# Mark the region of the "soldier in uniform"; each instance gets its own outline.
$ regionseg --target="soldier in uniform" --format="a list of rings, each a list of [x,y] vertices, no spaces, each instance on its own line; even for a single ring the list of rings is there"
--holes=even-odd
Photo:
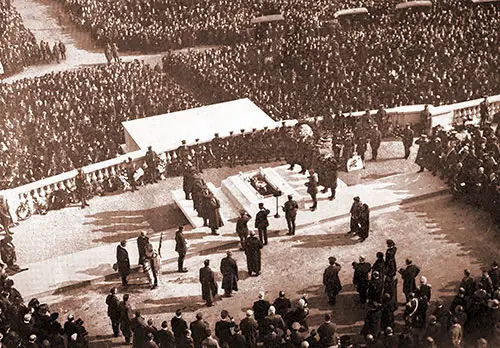
[[[406,259],[406,268],[401,268],[399,271],[403,279],[403,291],[406,297],[406,302],[409,302],[410,299],[409,296],[410,293],[416,293],[417,289],[415,278],[417,277],[420,272],[420,268],[413,264],[411,259]]]
[[[235,136],[233,131],[229,131],[229,136],[226,143],[227,153],[228,158],[230,167],[233,168],[235,167],[237,159],[238,138],[238,136]]]
[[[0,255],[2,262],[6,265],[9,270],[15,271],[19,271],[20,267],[16,264],[17,258],[15,249],[15,245],[12,243],[13,239],[11,235],[7,234],[0,242]]]
[[[342,286],[340,281],[339,274],[341,268],[340,264],[336,263],[336,257],[329,257],[329,267],[326,268],[323,275],[323,284],[325,287],[325,292],[328,296],[329,302],[332,305],[336,303],[336,297],[341,290]]]
[[[413,143],[414,136],[414,132],[411,128],[410,124],[408,123],[402,133],[402,141],[404,148],[405,152],[404,159],[408,159],[410,155],[410,150]]]
[[[353,262],[354,273],[353,282],[359,295],[359,300],[362,304],[366,303],[369,280],[369,275],[371,268],[370,263],[366,262],[364,256],[359,256],[359,262]]]
[[[205,300],[207,307],[211,307],[213,305],[213,301],[218,291],[218,287],[216,282],[214,273],[210,267],[210,262],[208,259],[204,261],[204,267],[201,268],[199,272],[199,280],[201,284],[202,290],[202,296],[203,300]]]
[[[268,244],[268,240],[267,229],[269,225],[268,216],[270,214],[270,210],[265,208],[263,203],[259,203],[259,212],[256,214],[255,223],[254,227],[258,229],[259,236],[259,240],[264,244],[262,245],[266,245]]]
[[[206,186],[205,182],[201,175],[199,172],[197,173],[192,174],[192,181],[193,179],[192,189],[193,209],[197,211],[198,212],[198,216],[201,216],[200,208],[200,204],[202,200],[202,196],[203,190]]]
[[[481,128],[485,127],[487,122],[489,122],[490,117],[489,113],[490,114],[488,98],[487,96],[484,96],[484,98],[480,105],[480,126]]]
[[[184,261],[187,251],[187,243],[185,238],[183,234],[183,225],[179,225],[175,235],[175,250],[178,254],[178,272],[185,273],[189,271],[183,266],[184,265]]]
[[[429,133],[431,129],[432,116],[430,112],[427,103],[424,107],[424,109],[420,114],[420,121],[422,129],[422,134],[430,135],[429,134]]]
[[[195,170],[192,165],[188,165],[186,169],[184,170],[183,175],[183,190],[185,194],[185,198],[186,200],[190,200],[191,199],[191,195],[193,191],[193,186],[194,180],[193,176],[195,172]]]
[[[134,192],[136,189],[137,191],[137,185],[134,176],[136,169],[134,164],[132,160],[129,156],[128,161],[126,164],[126,168],[127,180],[131,187],[132,192]]]
[[[359,222],[362,203],[360,200],[361,199],[357,196],[353,198],[353,203],[350,210],[350,231],[347,233],[352,233],[356,234],[359,233],[360,225],[360,220]]]
[[[220,201],[216,198],[212,192],[210,192],[210,197],[207,205],[209,220],[209,226],[211,230],[211,234],[216,235],[218,235],[217,230],[224,225],[224,224],[221,217],[220,210]]]
[[[178,172],[184,168],[187,163],[191,161],[191,154],[192,156],[191,150],[186,144],[186,140],[182,140],[181,142],[181,146],[179,146],[176,150],[175,154],[176,153],[177,157],[175,161],[175,171]]]
[[[112,325],[113,333],[114,337],[118,337],[119,333],[120,321],[120,312],[119,305],[120,301],[116,295],[117,291],[117,287],[113,287],[108,295],[106,299],[106,305],[108,306],[107,313],[111,321]]]
[[[382,138],[382,134],[379,129],[378,125],[375,124],[370,135],[370,145],[372,153],[372,160],[375,161],[377,160],[378,152],[378,150],[380,146]]]
[[[76,191],[80,200],[81,204],[81,209],[83,209],[87,206],[89,206],[87,202],[86,203],[87,187],[87,181],[82,169],[80,168],[75,178],[75,181]]]
[[[290,165],[289,170],[293,170],[295,165],[296,163],[297,165],[298,154],[299,148],[297,140],[294,138],[292,129],[291,131],[290,129],[283,140],[282,140],[284,144],[284,155],[286,162]]]
[[[416,142],[419,146],[417,153],[416,160],[415,158],[415,163],[420,166],[420,170],[418,171],[419,173],[424,171],[425,167],[429,166],[428,165],[428,161],[429,157],[428,153],[430,148],[429,140],[425,134],[422,134],[421,136]]]
[[[363,135],[362,135],[358,137],[356,143],[356,152],[361,158],[363,162],[363,168],[364,166],[365,155],[367,148],[367,142],[368,142],[367,138]]]
[[[245,135],[245,129],[240,129],[240,135],[238,136],[237,143],[237,155],[239,164],[246,165],[247,163],[248,158],[249,154],[247,151],[247,145],[248,135]]]
[[[223,277],[221,286],[225,293],[225,297],[232,297],[232,291],[238,291],[238,285],[237,287],[238,277],[238,266],[236,262],[232,256],[232,251],[227,251],[227,256],[222,259],[220,266],[220,270]]]
[[[118,272],[121,278],[123,287],[124,286],[128,286],[127,276],[130,274],[130,264],[128,252],[126,249],[126,244],[127,244],[126,240],[122,240],[118,246],[117,247],[116,253],[117,263]]]
[[[342,158],[343,163],[345,168],[347,169],[347,163],[348,161],[352,156],[354,152],[354,145],[353,134],[351,133],[347,133],[343,143]]]
[[[247,211],[243,210],[240,212],[240,216],[238,219],[236,223],[236,232],[239,238],[240,238],[241,247],[243,250],[246,239],[248,236],[249,229],[248,228],[248,221],[252,218],[250,214],[249,215]]]
[[[152,150],[152,146],[148,146],[148,149],[145,155],[145,162],[147,167],[146,169],[145,178],[147,182],[153,183],[157,183],[159,175],[157,167],[158,165],[159,158],[156,152]]]
[[[219,168],[222,167],[222,164],[225,156],[224,155],[225,150],[224,141],[222,138],[220,138],[218,133],[215,133],[213,138],[211,142],[211,150],[214,161],[215,167]]]
[[[288,201],[284,204],[283,209],[287,223],[288,229],[288,235],[295,235],[295,222],[297,214],[298,206],[297,202],[293,199],[292,195],[288,195]]]

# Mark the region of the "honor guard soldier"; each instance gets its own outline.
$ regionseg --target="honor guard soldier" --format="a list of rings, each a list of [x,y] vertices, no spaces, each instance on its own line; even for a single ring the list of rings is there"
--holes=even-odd
[[[382,134],[379,129],[379,125],[375,124],[371,132],[370,137],[370,145],[372,153],[372,160],[375,161],[377,160],[378,152],[378,150],[380,146],[382,138]]]
[[[224,148],[223,139],[220,138],[218,133],[215,133],[213,138],[211,142],[211,147],[212,155],[214,159],[215,166],[218,168],[222,167],[222,163],[224,155]]]
[[[81,202],[81,210],[90,205],[86,202],[87,188],[87,181],[82,169],[80,168],[78,171],[76,178],[75,176],[75,181],[76,191]],[[5,230],[8,231],[8,229]]]
[[[178,173],[182,172],[182,171],[187,163],[191,160],[191,151],[187,145],[186,140],[182,140],[181,142],[181,146],[178,147],[176,151],[176,152],[177,157],[175,165],[177,174]]]
[[[152,146],[148,146],[148,149],[145,155],[145,162],[147,166],[145,176],[147,181],[151,183],[157,183],[158,181],[158,172],[157,168],[158,162],[158,156],[156,152],[152,150]]]
[[[230,168],[234,168],[235,165],[237,160],[238,150],[238,137],[234,135],[234,131],[230,131],[226,143],[227,154],[229,162]]]
[[[414,136],[414,132],[411,128],[410,124],[408,123],[402,133],[402,141],[404,148],[405,152],[404,159],[408,159],[410,155],[410,149],[413,144]]]

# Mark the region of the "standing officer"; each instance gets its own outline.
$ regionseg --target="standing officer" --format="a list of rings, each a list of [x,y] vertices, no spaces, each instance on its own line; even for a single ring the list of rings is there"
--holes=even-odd
[[[175,239],[176,243],[175,250],[178,254],[178,272],[185,273],[189,271],[187,269],[183,267],[184,261],[187,251],[187,243],[185,238],[183,234],[183,225],[179,225],[177,230],[176,232]]]
[[[87,188],[87,183],[85,175],[80,167],[80,169],[78,169],[77,177],[76,175],[75,180],[76,191],[78,195],[81,202],[81,209],[83,209],[87,206],[89,206],[90,205],[86,202]]]
[[[350,231],[347,233],[352,233],[356,234],[359,232],[360,226],[360,217],[362,204],[360,200],[360,197],[357,196],[353,198],[354,201],[351,207],[350,212],[351,217],[350,220]]]
[[[242,250],[244,247],[245,241],[248,235],[248,222],[251,218],[251,216],[247,211],[243,210],[241,211],[240,212],[240,216],[237,221],[236,224],[236,232],[240,239],[241,246]]]
[[[8,203],[5,197],[1,195],[0,196],[0,224],[3,228],[6,234],[14,234],[10,230],[9,226],[12,220]],[[84,208],[83,205],[82,208]]]
[[[414,136],[414,132],[411,128],[409,123],[408,123],[402,133],[402,141],[405,151],[404,159],[408,159],[410,155],[410,149],[413,144]]]
[[[210,267],[210,262],[208,259],[204,261],[204,267],[201,268],[199,272],[199,280],[201,284],[202,290],[202,297],[206,302],[207,307],[212,307],[214,298],[216,296],[218,291],[218,287],[216,282],[214,273]]]
[[[315,211],[317,208],[317,203],[318,183],[318,179],[319,181],[318,174],[314,171],[313,167],[309,169],[309,173],[308,182],[306,183],[307,189],[307,193],[309,193],[313,201],[313,205],[310,208],[311,211]]]
[[[106,303],[108,307],[107,312],[108,316],[111,320],[114,337],[118,337],[119,333],[120,321],[120,311],[119,304],[120,302],[116,295],[117,291],[117,287],[113,287],[108,295],[106,299]]]
[[[236,261],[232,256],[232,252],[227,250],[227,256],[221,260],[220,269],[223,277],[221,286],[225,293],[225,297],[231,297],[233,291],[238,291],[238,285],[237,287],[238,277],[238,267]]]
[[[382,133],[381,133],[377,124],[375,124],[372,130],[370,137],[370,143],[372,154],[372,160],[375,161],[377,160],[378,152],[378,150],[380,146],[382,138]]]
[[[339,277],[339,273],[341,269],[340,264],[336,263],[336,257],[329,257],[329,267],[326,268],[323,275],[323,284],[325,287],[325,292],[327,295],[329,300],[329,304],[333,305],[336,301],[336,297],[342,288],[341,283]]]
[[[259,203],[259,211],[256,215],[255,222],[255,226],[258,230],[259,235],[259,239],[263,245],[267,245],[268,243],[267,228],[269,226],[268,215],[270,214],[270,210],[265,208],[263,203]]]
[[[152,150],[152,146],[148,146],[148,149],[145,155],[145,162],[147,166],[145,176],[147,181],[151,183],[157,183],[158,181],[157,169],[158,161],[158,156],[156,152]]]
[[[415,278],[417,277],[421,270],[417,266],[412,264],[412,259],[406,259],[406,269],[401,268],[399,271],[403,279],[403,291],[406,297],[406,302],[408,303],[410,299],[409,294],[412,293],[416,293],[417,289]]]
[[[131,187],[132,192],[134,192],[136,189],[137,191],[137,185],[134,176],[136,169],[134,164],[132,160],[133,159],[129,157],[128,160],[128,162],[126,162],[126,168],[127,180],[129,183]]]
[[[118,246],[117,247],[116,255],[117,261],[117,268],[119,273],[122,280],[122,285],[124,286],[128,286],[127,276],[130,274],[130,264],[128,252],[126,249],[126,244],[127,244],[126,240],[122,240]]]
[[[359,259],[359,263],[353,262],[354,273],[353,282],[359,295],[359,299],[360,303],[365,304],[367,299],[367,294],[369,282],[369,274],[371,270],[371,266],[370,263],[365,262],[365,257],[360,255]]]
[[[144,265],[145,256],[146,252],[146,247],[149,243],[149,237],[147,237],[146,231],[142,231],[137,239],[137,243],[139,258],[138,264],[140,265]]]
[[[263,245],[257,237],[255,237],[255,232],[251,230],[249,236],[245,242],[245,251],[247,259],[247,266],[249,275],[259,276],[261,271],[261,250]]]
[[[481,128],[484,127],[489,120],[489,106],[488,97],[486,96],[484,96],[484,98],[480,105],[480,124]]]
[[[427,103],[424,107],[424,109],[420,114],[420,120],[422,128],[422,132],[420,133],[428,135],[431,128],[432,118],[432,116],[430,112]]]
[[[288,235],[295,235],[295,222],[297,214],[298,206],[297,202],[294,200],[292,195],[288,195],[288,201],[284,204],[283,209],[287,223],[288,227]]]
[[[220,138],[218,133],[215,133],[213,138],[211,142],[211,147],[212,153],[216,167],[219,168],[222,166],[222,162],[224,155],[224,150],[225,152],[223,141],[224,143],[223,139]]]

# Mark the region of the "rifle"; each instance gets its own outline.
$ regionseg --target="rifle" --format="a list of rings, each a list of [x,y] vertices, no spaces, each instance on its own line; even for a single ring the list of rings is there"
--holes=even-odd
[[[162,256],[161,253],[162,242],[163,234],[163,230],[161,233],[159,244],[158,251],[158,253],[161,259]]]

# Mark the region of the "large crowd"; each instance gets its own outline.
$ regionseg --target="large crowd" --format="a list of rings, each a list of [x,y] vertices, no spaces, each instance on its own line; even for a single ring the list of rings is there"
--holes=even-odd
[[[499,79],[498,51],[500,12],[497,7],[470,7],[466,5],[442,4],[429,13],[418,13],[401,17],[383,15],[376,21],[369,21],[349,27],[340,25],[329,30],[305,27],[299,22],[292,23],[295,27],[279,39],[271,38],[215,49],[170,55],[166,59],[165,65],[169,72],[176,74],[188,84],[207,86],[203,90],[208,97],[225,100],[243,96],[248,97],[276,119],[308,117],[334,113],[338,111],[373,109],[379,105],[390,106],[425,104],[439,105],[479,98],[485,95],[494,95],[500,90]]]
[[[18,72],[24,67],[39,61],[39,47],[33,33],[26,29],[22,21],[20,14],[12,6],[10,0],[0,0],[0,64],[3,68],[5,76]]]
[[[31,182],[89,164],[115,157],[120,151],[119,144],[124,142],[121,122],[123,121],[195,107],[200,105],[176,84],[172,82],[157,69],[137,61],[127,63],[116,63],[102,66],[50,74],[37,78],[20,80],[13,83],[0,85],[0,175],[1,181],[0,188],[10,188]]]

